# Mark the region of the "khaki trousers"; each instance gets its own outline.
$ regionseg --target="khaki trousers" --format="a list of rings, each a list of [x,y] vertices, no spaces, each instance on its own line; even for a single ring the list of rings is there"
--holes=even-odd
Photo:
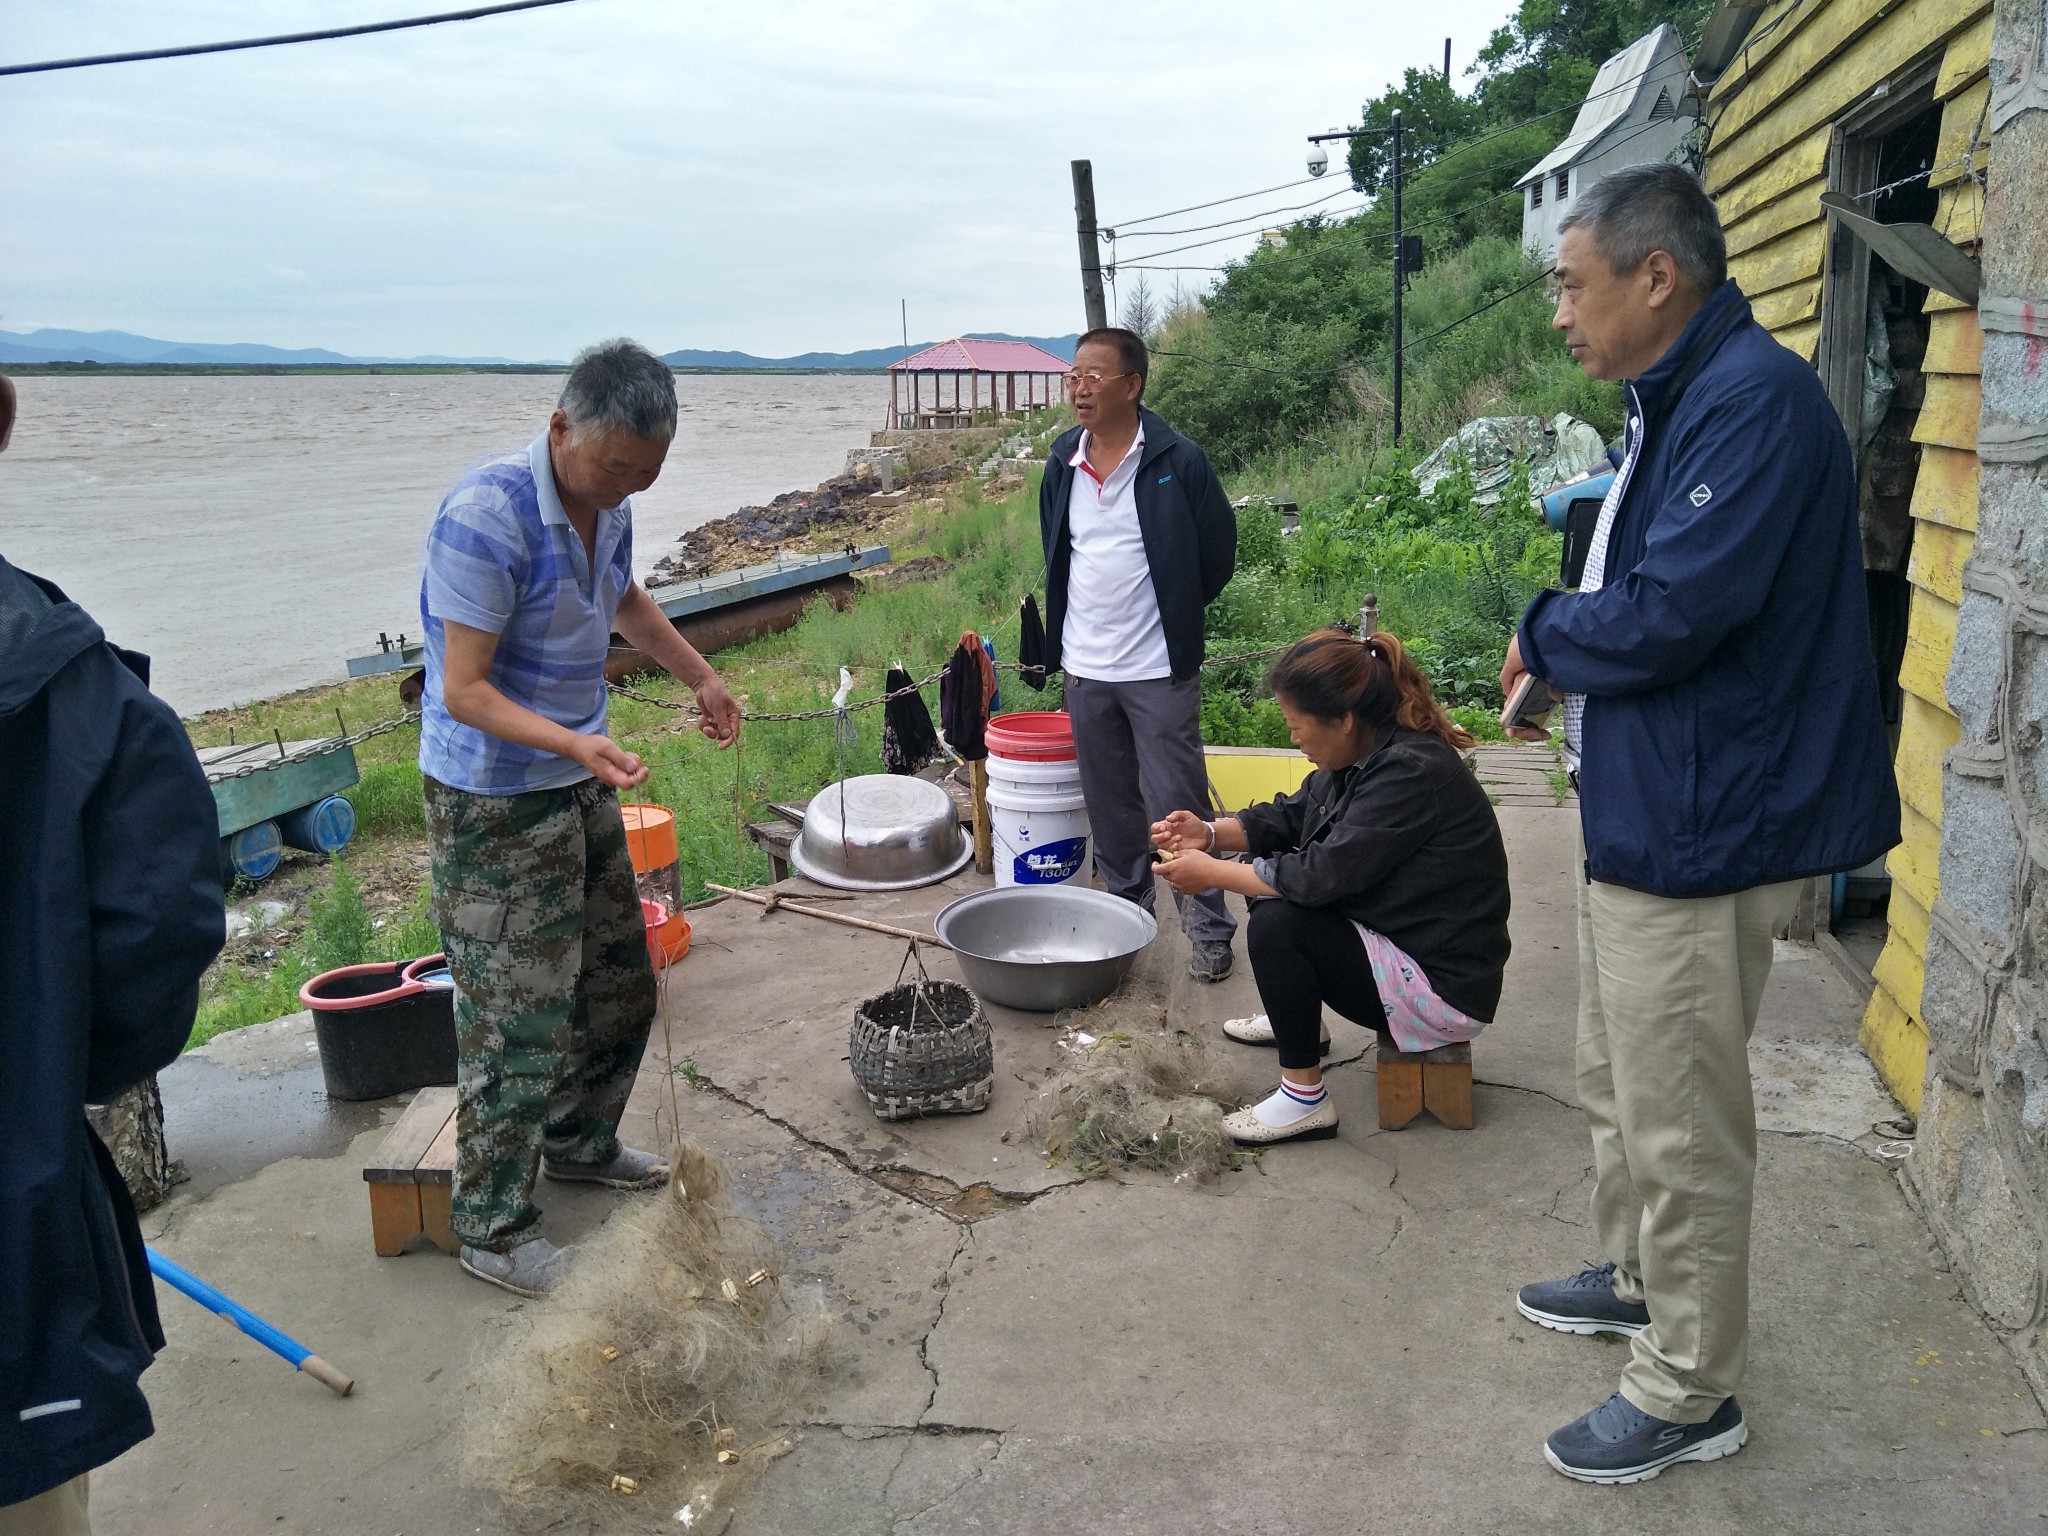
[[[0,1536],[91,1536],[88,1514],[88,1474],[84,1474],[30,1499],[0,1508]]]
[[[1673,899],[1581,879],[1578,894],[1580,997],[1576,1065],[1578,1097],[1590,1124],[1595,1160],[1592,1218],[1603,1256],[1614,1263],[1616,1296],[1647,1305],[1652,1321],[1635,1338],[1620,1390],[1638,1409],[1668,1422],[1700,1423],[1734,1392],[1747,1364],[1749,1260],[1757,1134],[1747,1049],[1772,961],[1773,933],[1789,921],[1797,901],[1798,881],[1711,898]]]

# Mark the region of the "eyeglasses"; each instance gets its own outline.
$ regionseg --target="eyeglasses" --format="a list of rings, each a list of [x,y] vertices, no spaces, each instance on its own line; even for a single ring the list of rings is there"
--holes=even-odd
[[[1120,373],[1105,374],[1097,370],[1091,370],[1084,372],[1069,372],[1064,377],[1069,388],[1077,388],[1084,383],[1092,388],[1097,387],[1108,381],[1130,375],[1128,371]]]

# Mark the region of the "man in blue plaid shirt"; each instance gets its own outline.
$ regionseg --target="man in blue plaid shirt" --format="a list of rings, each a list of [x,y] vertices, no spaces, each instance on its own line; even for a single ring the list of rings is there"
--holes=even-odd
[[[660,1158],[620,1144],[616,1133],[653,1021],[657,995],[616,792],[645,782],[646,765],[607,737],[604,668],[612,630],[694,689],[705,733],[724,747],[736,740],[740,712],[718,677],[632,577],[631,496],[655,482],[674,435],[677,410],[672,369],[641,347],[622,339],[588,349],[576,359],[546,431],[525,450],[474,467],[444,499],[428,539],[421,602],[427,642],[421,749],[435,911],[455,986],[459,1053],[456,1163],[452,1220],[466,1271],[521,1296],[544,1295],[561,1277],[565,1254],[536,1232],[535,1176],[628,1189],[657,1188],[669,1175]]]

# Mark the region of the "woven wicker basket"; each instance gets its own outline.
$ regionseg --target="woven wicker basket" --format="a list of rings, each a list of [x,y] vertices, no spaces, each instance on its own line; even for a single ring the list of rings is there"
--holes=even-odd
[[[953,981],[918,979],[865,1000],[857,1007],[850,1035],[849,1059],[854,1076],[880,1119],[895,1120],[935,1114],[978,1112],[989,1105],[993,1087],[993,1047],[989,1021],[979,999],[970,989]]]

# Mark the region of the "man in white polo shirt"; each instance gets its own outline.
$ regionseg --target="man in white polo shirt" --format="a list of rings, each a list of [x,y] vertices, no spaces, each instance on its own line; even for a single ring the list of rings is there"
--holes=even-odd
[[[1104,327],[1081,336],[1068,382],[1079,426],[1052,444],[1041,489],[1041,531],[1047,565],[1046,664],[1063,673],[1098,872],[1109,892],[1151,908],[1154,898],[1149,825],[1177,808],[1208,815],[1208,782],[1199,724],[1204,611],[1234,574],[1235,516],[1202,451],[1140,405],[1150,359],[1142,339],[1128,330]],[[1193,947],[1190,973],[1206,982],[1229,974],[1236,923],[1218,891],[1175,897]]]

